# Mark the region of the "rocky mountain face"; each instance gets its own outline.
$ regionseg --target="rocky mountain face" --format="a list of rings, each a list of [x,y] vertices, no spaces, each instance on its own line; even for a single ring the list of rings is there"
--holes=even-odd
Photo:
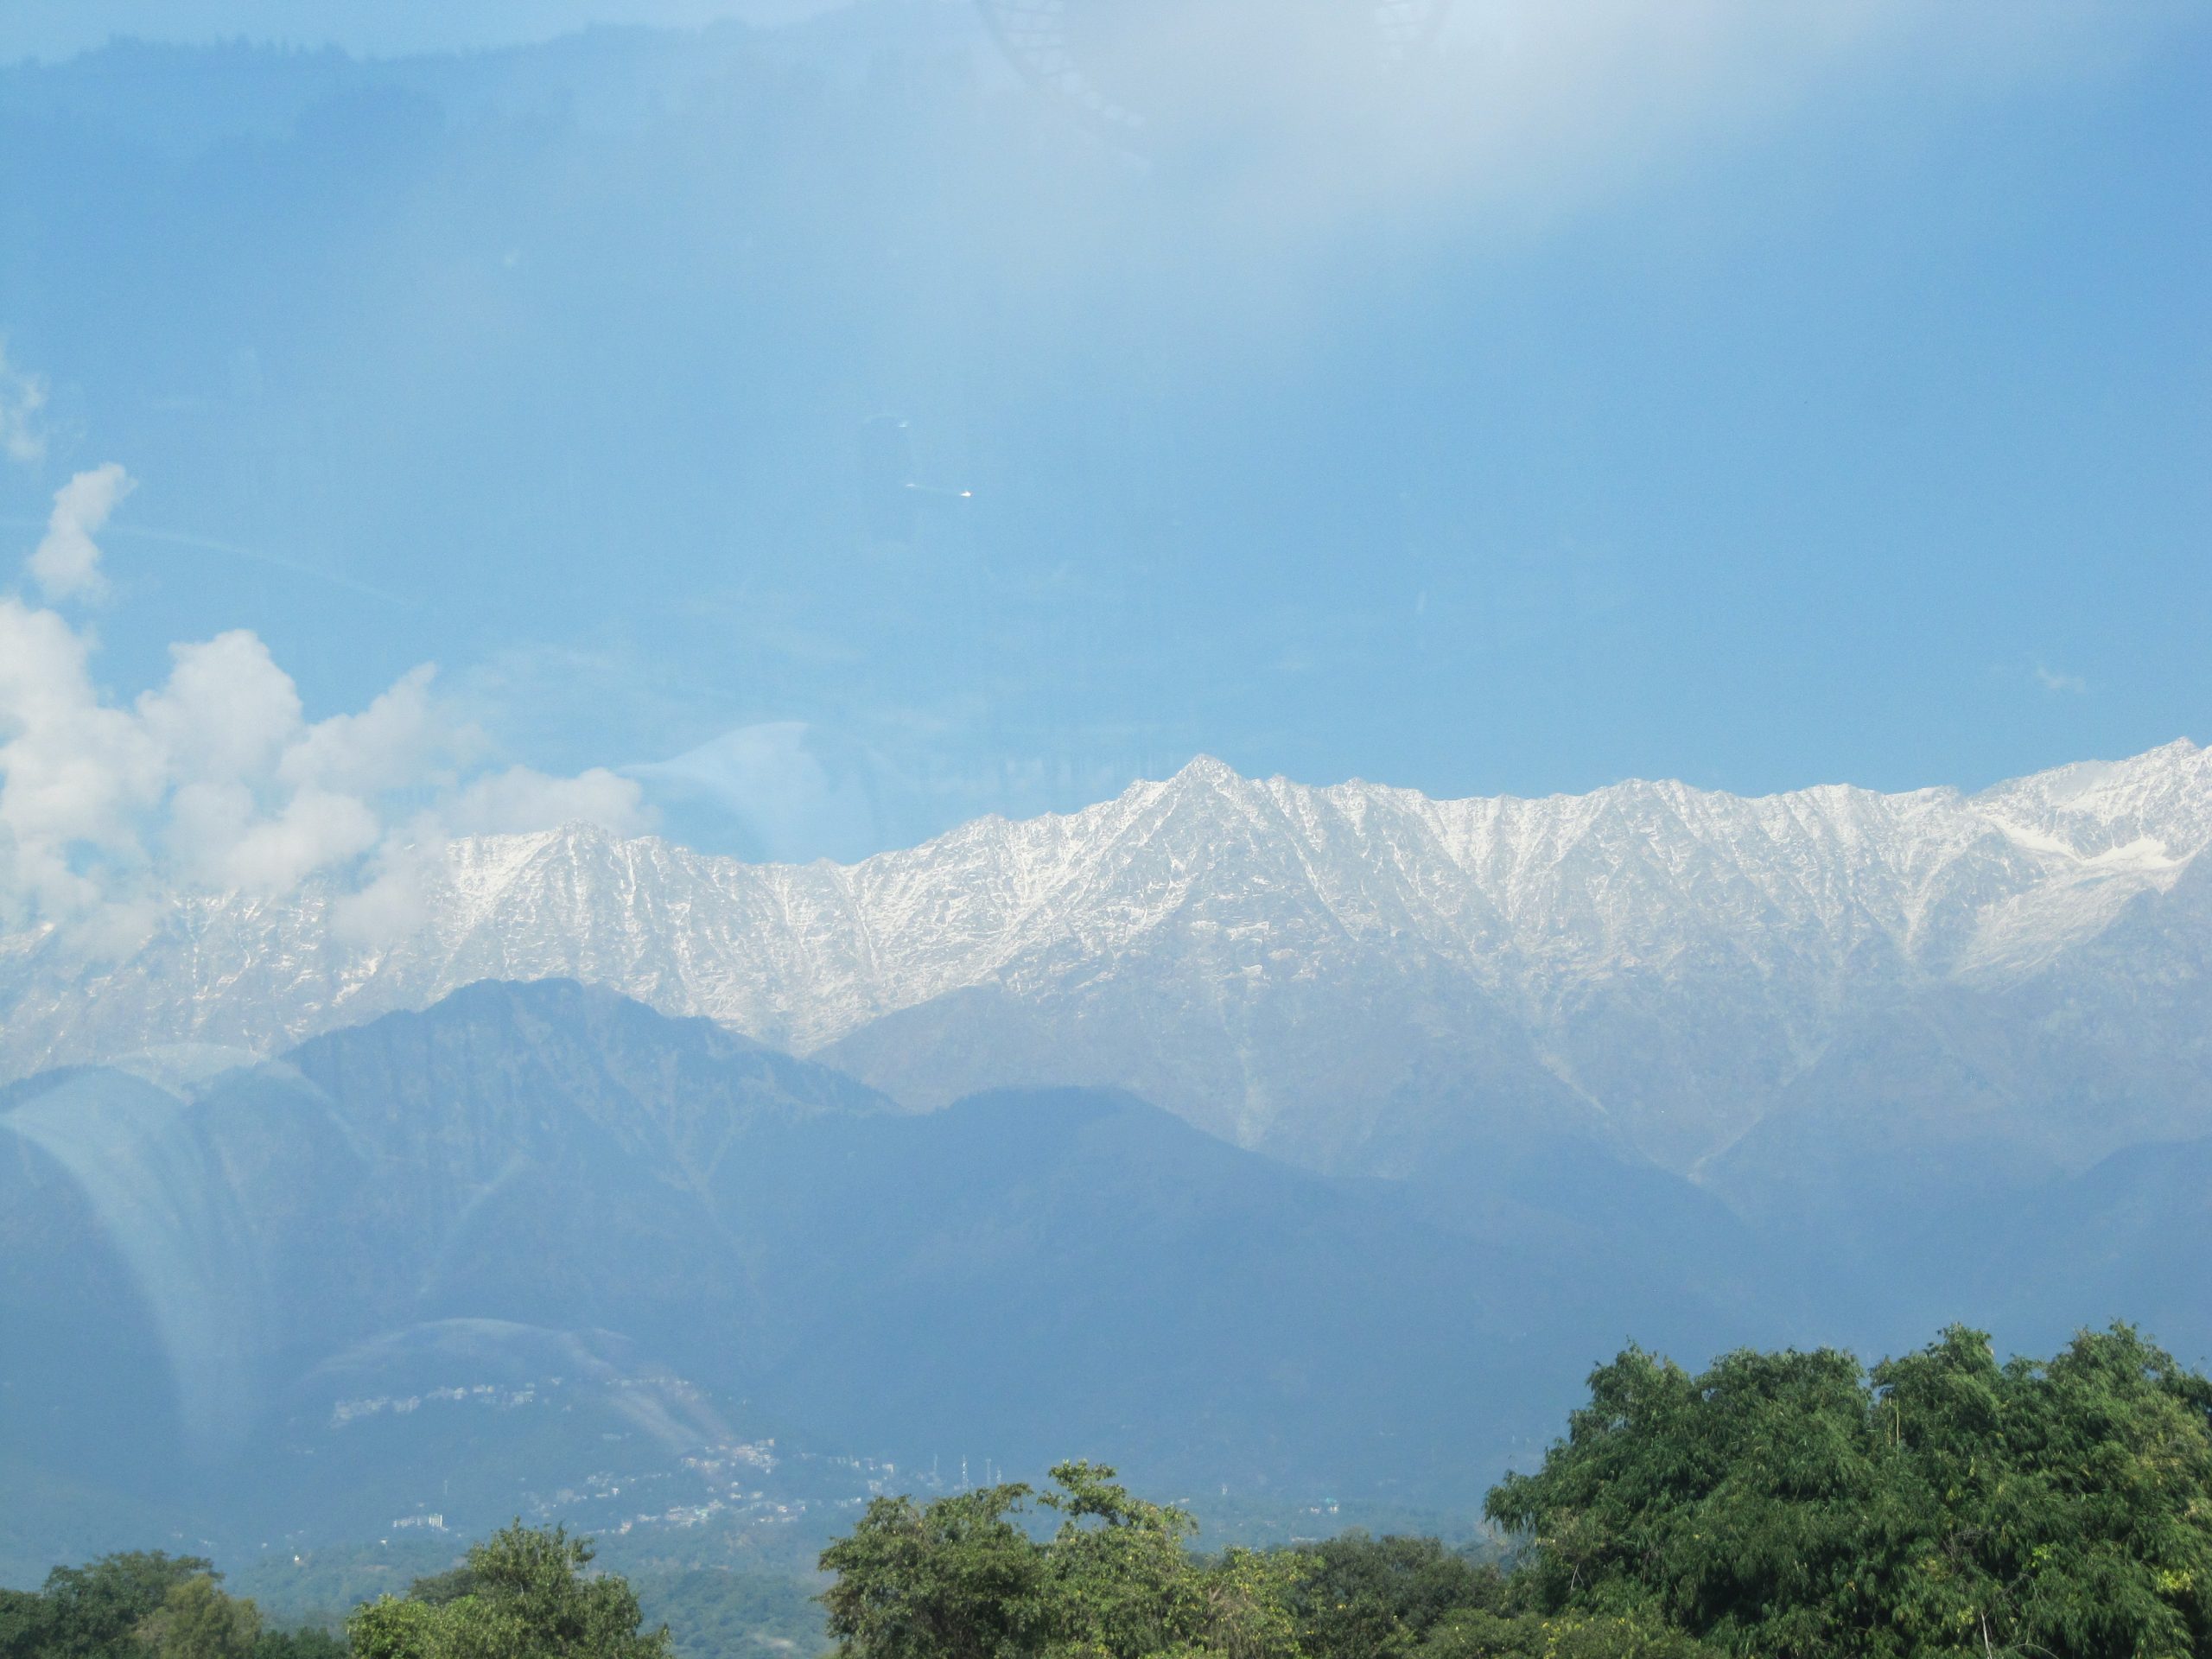
[[[988,820],[856,865],[754,866],[586,829],[454,842],[411,933],[371,946],[334,934],[327,893],[181,900],[148,945],[121,963],[78,965],[48,937],[0,942],[0,1073],[187,1043],[269,1051],[483,981],[571,976],[833,1065],[918,1109],[991,1086],[1077,1084],[1123,1086],[1221,1137],[1328,1171],[1405,1175],[1494,1146],[1567,1136],[1695,1176],[1745,1209],[1851,1203],[1870,1158],[1904,1184],[2031,1180],[2079,1170],[2120,1148],[2212,1129],[2212,753],[2183,741],[2122,762],[2078,764],[1972,794],[1939,788],[1891,796],[1838,785],[1756,799],[1636,781],[1580,797],[1443,801],[1357,781],[1326,789],[1243,778],[1210,759],[1072,816]]]

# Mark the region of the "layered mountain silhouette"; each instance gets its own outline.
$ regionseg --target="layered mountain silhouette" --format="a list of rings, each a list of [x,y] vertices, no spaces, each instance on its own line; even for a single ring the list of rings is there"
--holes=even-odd
[[[1549,1431],[1587,1366],[1634,1333],[1698,1350],[1755,1332],[1744,1308],[1616,1249],[1559,1181],[1588,1179],[1590,1153],[1547,1182],[1527,1166],[1508,1207],[1431,1201],[1386,1183],[1316,1175],[1210,1136],[1122,1091],[999,1090],[918,1116],[831,1071],[771,1052],[702,1020],[671,1020],[605,989],[543,982],[484,984],[236,1069],[76,1068],[41,1075],[0,1096],[0,1315],[7,1323],[0,1439],[143,1503],[172,1502],[283,1533],[372,1529],[430,1502],[455,1522],[498,1520],[519,1499],[598,1467],[601,1439],[645,1439],[667,1460],[747,1436],[905,1462],[972,1456],[1020,1468],[1076,1452],[1245,1491],[1463,1497]],[[1666,1176],[1662,1205],[1707,1201]]]

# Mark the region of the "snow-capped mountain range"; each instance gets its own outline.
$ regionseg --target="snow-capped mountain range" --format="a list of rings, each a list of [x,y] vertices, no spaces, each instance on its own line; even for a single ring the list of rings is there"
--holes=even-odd
[[[373,949],[334,935],[331,892],[179,899],[152,942],[124,962],[84,969],[42,934],[0,940],[0,1074],[184,1043],[270,1049],[488,979],[579,978],[841,1066],[918,1107],[999,1083],[1120,1083],[1226,1137],[1326,1168],[1388,1174],[1531,1130],[1592,1136],[1674,1169],[1743,1182],[1791,1160],[1881,1156],[1883,1147],[1966,1147],[2026,1173],[2076,1167],[2123,1145],[2212,1133],[2212,755],[2183,740],[2123,762],[2072,765],[1975,793],[1823,787],[1756,799],[1639,781],[1571,798],[1442,800],[1359,781],[1326,788],[1244,778],[1210,758],[1071,816],[976,821],[922,846],[848,865],[758,866],[587,828],[452,842],[417,930]]]

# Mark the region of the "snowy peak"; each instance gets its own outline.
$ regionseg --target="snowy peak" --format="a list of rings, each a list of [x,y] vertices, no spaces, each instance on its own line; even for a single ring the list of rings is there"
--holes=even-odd
[[[1321,788],[1245,778],[1211,756],[1080,811],[1017,822],[992,817],[854,865],[755,866],[589,827],[452,842],[416,930],[368,949],[332,934],[328,893],[192,900],[135,959],[92,974],[30,937],[0,942],[0,1068],[10,1074],[185,1039],[268,1048],[490,979],[580,978],[802,1053],[836,1046],[872,1080],[923,1104],[989,1083],[1119,1083],[1241,1138],[1283,1146],[1381,1145],[1399,1117],[1510,1097],[1533,1111],[1599,1110],[1653,1154],[1684,1166],[1737,1135],[1817,1071],[1840,1036],[1898,1007],[1989,1002],[2099,1007],[2095,1039],[2198,1054],[2160,1034],[2189,1011],[2206,955],[2189,870],[2212,837],[2212,755],[2184,741],[2124,761],[2068,766],[1971,795],[1943,788],[1887,794],[1837,785],[1750,799],[1666,781],[1630,781],[1586,795],[1442,800],[1360,780]]]
[[[2001,830],[2029,844],[2091,861],[2133,849],[2177,860],[2191,857],[2212,840],[2212,754],[2184,738],[2122,762],[2082,762],[2000,785],[1974,798],[1973,804]]]

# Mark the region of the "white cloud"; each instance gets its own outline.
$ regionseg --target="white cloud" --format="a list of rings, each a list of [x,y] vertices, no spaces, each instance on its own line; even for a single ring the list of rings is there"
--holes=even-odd
[[[2079,675],[2054,671],[2038,663],[2034,669],[2035,678],[2046,690],[2055,693],[2072,695],[2084,695],[2089,690],[2086,678]]]
[[[474,780],[456,794],[443,817],[454,832],[466,835],[518,833],[575,821],[599,823],[623,833],[637,833],[645,826],[639,785],[633,780],[596,767],[573,778],[558,778],[518,766]]]
[[[43,378],[15,367],[9,360],[4,337],[0,339],[0,454],[20,465],[35,466],[44,460],[47,445],[39,420],[48,396]]]
[[[366,854],[379,841],[384,829],[370,805],[358,798],[312,790],[301,791],[268,810],[252,789],[244,784],[195,782],[179,786],[170,802],[168,842],[173,867],[188,887],[276,897],[294,890],[308,875]]]
[[[165,686],[140,698],[137,706],[141,721],[181,771],[207,781],[234,781],[263,776],[299,734],[302,721],[302,704],[292,680],[274,662],[263,642],[251,632],[237,629],[201,643],[171,646],[172,671]]]
[[[296,687],[256,634],[240,630],[174,647],[168,679],[127,707],[106,700],[92,680],[90,639],[54,612],[0,595],[0,928],[52,923],[75,948],[95,954],[126,950],[143,938],[165,900],[177,893],[237,892],[279,898],[318,876],[334,883],[334,920],[350,939],[387,938],[419,921],[425,872],[451,835],[539,830],[582,819],[632,834],[647,825],[639,785],[602,770],[561,779],[519,767],[486,769],[480,734],[440,708],[429,665],[410,671],[361,711],[307,721]]]
[[[112,462],[75,474],[55,493],[46,533],[28,563],[28,570],[48,601],[96,595],[105,590],[105,582],[99,568],[100,550],[92,537],[103,528],[117,504],[136,486],[122,465]]]
[[[144,861],[137,831],[140,816],[161,798],[166,769],[160,747],[130,713],[103,705],[90,683],[87,643],[58,616],[0,596],[0,899],[48,915],[79,915],[103,908],[109,897],[94,868],[129,869]]]
[[[291,784],[359,792],[378,792],[428,781],[451,782],[453,766],[480,752],[483,741],[474,728],[441,715],[429,695],[435,671],[425,664],[410,671],[359,714],[334,715],[306,730],[285,752],[279,766],[283,779]]]

